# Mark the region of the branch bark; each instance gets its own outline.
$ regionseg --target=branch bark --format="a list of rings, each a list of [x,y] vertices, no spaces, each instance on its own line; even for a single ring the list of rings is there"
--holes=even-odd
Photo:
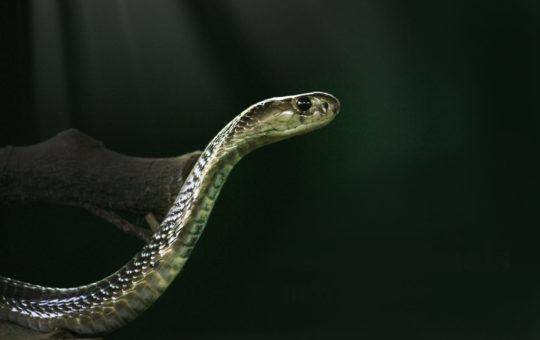
[[[0,149],[0,206],[14,207],[43,204],[75,206],[85,209],[117,226],[121,229],[144,240],[148,240],[159,225],[159,221],[167,212],[189,172],[200,155],[200,150],[177,157],[167,158],[143,158],[126,156],[107,149],[102,143],[75,129],[69,129],[44,142],[30,146],[20,147],[7,146]],[[39,333],[5,321],[0,321],[0,339],[60,339],[69,338],[70,334],[61,332]],[[130,213],[145,219],[153,230],[134,226],[115,212]]]
[[[175,198],[185,178],[200,154],[198,150],[179,157],[165,158],[143,158],[126,156],[107,149],[102,143],[75,129],[69,129],[42,143],[30,146],[20,147],[8,146],[0,149],[0,206],[25,206],[41,204],[68,205],[84,208],[116,224],[105,216],[107,211],[127,212],[143,217],[150,212],[155,216],[164,216]],[[125,224],[120,229],[127,229]]]

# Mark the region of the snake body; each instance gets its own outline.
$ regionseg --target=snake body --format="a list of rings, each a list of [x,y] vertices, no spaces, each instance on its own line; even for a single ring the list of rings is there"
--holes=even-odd
[[[83,286],[71,288],[53,288],[31,284],[0,276],[0,318],[43,332],[65,330],[82,335],[96,335],[110,332],[133,320],[150,306],[165,290],[181,270],[189,257],[206,224],[207,220],[222,187],[233,166],[245,155],[258,147],[319,128],[330,122],[339,110],[339,103],[335,97],[319,91],[300,95],[272,98],[251,106],[227,124],[207,146],[192,169],[159,229],[147,244],[125,265],[113,274],[99,281]]]

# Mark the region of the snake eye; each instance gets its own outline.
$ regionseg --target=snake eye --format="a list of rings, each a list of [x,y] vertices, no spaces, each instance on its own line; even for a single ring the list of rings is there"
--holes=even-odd
[[[299,109],[303,112],[304,112],[310,109],[311,107],[311,102],[310,98],[306,96],[301,96],[303,97],[298,98],[296,104]]]

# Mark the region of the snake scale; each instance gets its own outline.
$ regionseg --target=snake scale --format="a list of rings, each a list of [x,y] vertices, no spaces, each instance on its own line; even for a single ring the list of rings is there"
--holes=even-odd
[[[202,153],[186,179],[168,213],[151,239],[129,262],[113,274],[99,281],[83,286],[71,288],[52,288],[31,284],[0,276],[0,318],[42,332],[64,330],[81,335],[98,335],[113,331],[133,320],[150,306],[165,290],[184,266],[203,230],[220,191],[233,166],[246,154],[264,145],[317,129],[326,125],[338,114],[340,106],[339,101],[331,95],[323,92],[314,92],[298,95],[272,98],[253,105],[236,117],[219,132]]]

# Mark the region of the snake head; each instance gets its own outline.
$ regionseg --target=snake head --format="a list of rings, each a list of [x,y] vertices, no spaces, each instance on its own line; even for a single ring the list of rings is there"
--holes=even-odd
[[[247,144],[254,148],[315,130],[328,124],[338,113],[340,109],[340,104],[336,97],[329,94],[321,92],[308,93],[290,96],[271,98],[258,103],[245,110],[238,118],[236,122],[235,133],[236,140],[243,140]]]
[[[327,125],[337,114],[340,108],[339,100],[330,94],[319,92],[310,93],[280,98],[269,99],[277,104],[277,110],[268,119],[268,124],[272,126],[274,130],[270,134],[287,137],[311,131]]]

